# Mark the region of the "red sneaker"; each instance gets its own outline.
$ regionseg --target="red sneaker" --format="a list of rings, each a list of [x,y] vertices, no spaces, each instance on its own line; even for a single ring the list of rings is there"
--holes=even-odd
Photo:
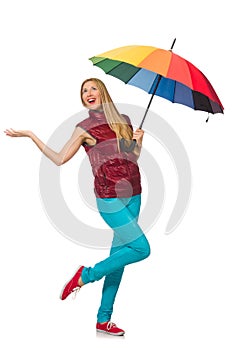
[[[97,331],[99,332],[106,333],[110,335],[121,336],[125,334],[125,331],[117,327],[115,323],[108,321],[110,322],[101,323],[97,323],[96,328]]]
[[[62,300],[66,299],[72,292],[74,292],[78,291],[81,287],[78,283],[78,281],[81,275],[82,271],[84,267],[85,266],[80,266],[73,277],[72,278],[64,287],[61,293],[60,298]]]

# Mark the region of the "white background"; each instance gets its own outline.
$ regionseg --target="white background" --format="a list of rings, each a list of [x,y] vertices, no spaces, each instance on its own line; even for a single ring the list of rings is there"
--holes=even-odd
[[[0,59],[0,87],[1,215],[1,241],[0,245],[1,283],[0,307],[1,321],[1,348],[5,350],[18,348],[29,349],[42,349],[87,348],[93,345],[95,349],[131,349],[143,346],[160,350],[173,349],[231,349],[231,297],[232,235],[231,218],[231,131],[232,127],[230,97],[231,69],[229,59],[229,54],[231,39],[229,35],[229,3],[224,0],[219,2],[148,1],[84,1],[20,1],[11,0],[0,3],[1,54]],[[85,78],[93,76],[100,78],[105,82],[115,102],[146,106],[149,96],[141,90],[125,85],[92,65],[88,58],[116,47],[135,44],[156,46],[169,49],[174,37],[178,38],[173,51],[193,62],[209,78],[225,108],[225,113],[212,116],[206,125],[207,114],[155,98],[151,108],[169,123],[175,130],[184,144],[190,160],[193,180],[191,200],[183,220],[173,233],[165,236],[164,232],[177,189],[176,174],[166,154],[167,163],[162,165],[163,174],[166,184],[166,200],[162,214],[148,235],[152,250],[150,258],[127,268],[115,305],[113,321],[126,330],[125,338],[96,336],[95,327],[96,315],[100,300],[102,281],[84,287],[74,302],[71,298],[62,303],[58,298],[62,286],[80,263],[89,266],[104,258],[109,252],[80,246],[63,237],[50,222],[43,209],[39,191],[39,169],[41,154],[29,139],[8,139],[3,132],[5,128],[31,129],[45,142],[62,122],[82,109],[79,96],[79,86]],[[78,172],[78,154],[65,167],[64,176],[71,176],[68,166]],[[83,204],[77,194],[75,199],[78,207]],[[149,139],[145,135],[144,143],[149,147]]]

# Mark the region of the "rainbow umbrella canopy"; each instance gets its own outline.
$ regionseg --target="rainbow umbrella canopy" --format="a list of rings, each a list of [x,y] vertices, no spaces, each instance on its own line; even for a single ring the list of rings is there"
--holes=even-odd
[[[173,47],[176,39],[173,42],[170,50],[166,50],[150,46],[141,46],[137,45],[120,47],[95,56],[90,59],[94,65],[102,69],[105,73],[115,77],[123,81],[124,83],[132,85],[142,89],[151,95],[145,114],[140,125],[141,129],[153,97],[156,95],[175,103],[183,104],[195,110],[199,110],[214,114],[217,113],[223,113],[223,106],[210,82],[202,72],[190,62],[178,55],[172,52]]]

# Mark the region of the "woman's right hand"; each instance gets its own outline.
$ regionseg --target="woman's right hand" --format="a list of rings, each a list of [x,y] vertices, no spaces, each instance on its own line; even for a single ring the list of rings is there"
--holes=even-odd
[[[32,132],[29,130],[17,130],[17,131],[11,128],[10,129],[6,129],[4,132],[7,136],[14,137],[30,137],[32,136]]]
[[[73,134],[63,147],[61,151],[57,152],[52,149],[39,139],[32,131],[28,130],[15,130],[11,128],[4,131],[7,136],[14,137],[28,137],[34,142],[41,152],[57,165],[59,166],[71,159],[81,146],[85,140],[83,137],[83,130],[80,128],[75,128]]]

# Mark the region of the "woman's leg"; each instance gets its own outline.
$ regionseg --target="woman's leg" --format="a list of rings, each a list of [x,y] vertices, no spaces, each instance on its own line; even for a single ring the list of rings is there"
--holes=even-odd
[[[122,267],[113,272],[105,277],[104,285],[103,285],[101,302],[97,315],[97,322],[102,323],[108,321],[110,321],[112,313],[113,313],[113,307],[122,277],[124,271],[124,267]]]
[[[110,320],[113,311],[113,307],[116,296],[122,277],[124,271],[124,267],[122,267],[110,274],[105,277],[104,285],[103,286],[101,303],[98,311],[97,318],[97,322],[105,322]],[[141,196],[136,196],[130,200],[126,206],[136,220],[137,220],[139,215],[141,203]],[[123,244],[122,241],[118,240],[116,233],[114,231],[114,236],[111,249],[110,251],[110,255],[114,254],[120,249],[121,249]]]
[[[135,217],[128,208],[131,200],[131,208],[134,200],[136,202],[136,196],[129,199],[124,199],[114,198],[98,201],[99,210],[103,218],[110,227],[114,230],[115,236],[112,248],[112,254],[104,260],[98,263],[94,267],[84,268],[82,275],[82,280],[85,284],[99,280],[104,276],[110,275],[118,270],[121,270],[117,277],[117,282],[115,285],[119,286],[120,281],[123,271],[124,266],[145,259],[150,253],[150,249],[149,244],[142,230],[137,222],[137,214]]]

